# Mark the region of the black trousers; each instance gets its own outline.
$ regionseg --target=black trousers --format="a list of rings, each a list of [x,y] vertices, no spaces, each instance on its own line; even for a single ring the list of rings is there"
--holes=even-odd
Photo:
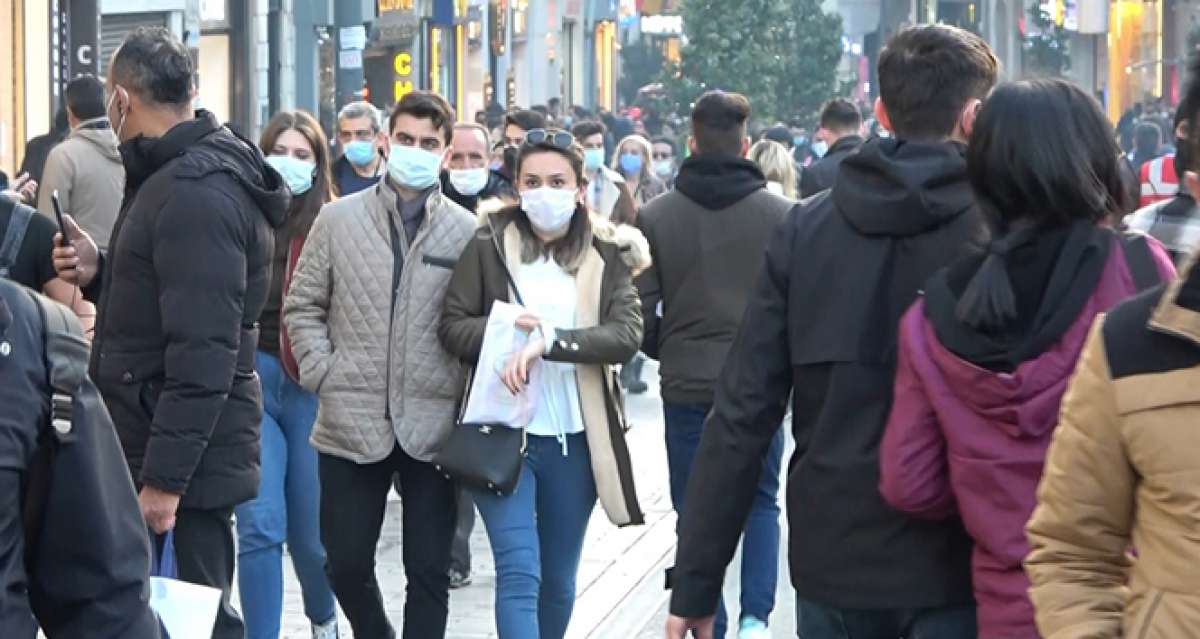
[[[241,618],[230,602],[236,556],[232,521],[233,507],[223,509],[209,510],[181,509],[177,512],[174,533],[174,541],[179,580],[220,589],[222,594],[212,639],[245,639],[245,630]]]
[[[375,557],[386,509],[386,501],[393,474],[398,474],[402,503],[402,556],[407,580],[403,632],[404,639],[435,639],[444,637],[449,609],[449,558],[457,511],[456,486],[428,464],[414,459],[397,446],[386,460],[372,464],[359,464],[326,454],[319,455],[319,472],[321,484],[321,538],[326,551],[331,586],[357,637],[391,639],[396,635],[387,617],[375,572]]]
[[[450,567],[464,575],[471,575],[471,557],[469,541],[475,525],[475,506],[469,492],[460,486],[457,493],[458,501],[457,517],[452,546]]]

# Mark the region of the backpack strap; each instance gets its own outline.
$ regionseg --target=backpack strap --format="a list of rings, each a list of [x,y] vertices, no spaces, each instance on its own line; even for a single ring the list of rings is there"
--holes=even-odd
[[[73,426],[74,397],[87,375],[88,347],[80,326],[69,309],[26,288],[28,294],[35,302],[42,319],[44,335],[44,354],[51,388],[49,428],[41,428],[37,438],[38,446],[26,474],[22,517],[25,536],[25,564],[30,569],[34,565],[53,474],[53,463],[59,447],[71,444],[76,438]]]
[[[1124,233],[1121,237],[1121,242],[1126,261],[1133,277],[1138,293],[1159,285],[1162,281],[1162,277],[1155,264],[1151,250],[1145,234],[1139,233]]]
[[[7,197],[0,196],[0,210],[10,209],[10,218],[3,239],[0,243],[0,277],[8,278],[12,265],[16,263],[17,257],[24,239],[28,225],[36,211],[30,207],[10,201]]]

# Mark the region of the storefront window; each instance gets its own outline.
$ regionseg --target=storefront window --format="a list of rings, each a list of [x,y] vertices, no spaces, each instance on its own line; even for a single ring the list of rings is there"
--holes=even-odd
[[[10,179],[14,178],[19,164],[19,152],[24,135],[23,121],[24,105],[23,87],[24,79],[22,74],[24,41],[22,29],[16,27],[23,23],[22,2],[18,1],[4,4],[0,11],[0,168]]]

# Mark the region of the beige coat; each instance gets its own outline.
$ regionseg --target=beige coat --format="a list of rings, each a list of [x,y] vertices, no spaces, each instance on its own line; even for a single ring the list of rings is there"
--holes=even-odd
[[[46,162],[39,191],[38,208],[41,213],[54,218],[55,214],[50,195],[57,190],[64,213],[72,215],[83,230],[91,236],[101,250],[106,250],[121,206],[124,193],[125,173],[114,132],[106,126],[107,121],[102,118],[83,122],[62,142],[52,149]],[[91,128],[103,124],[102,128]]]
[[[558,330],[546,359],[575,363],[580,405],[599,500],[612,522],[618,526],[644,523],[634,486],[631,456],[625,441],[626,424],[621,393],[613,367],[628,360],[636,353],[642,337],[642,321],[638,297],[631,280],[631,270],[641,270],[649,266],[648,244],[636,229],[626,226],[617,227],[598,216],[592,215],[592,241],[572,269],[577,273],[576,330]],[[494,300],[509,301],[511,293],[489,229],[483,225],[465,251],[457,267],[445,302],[440,337],[448,349],[470,364],[479,360],[487,317]],[[514,274],[520,265],[520,232],[512,221],[512,207],[490,216],[500,236],[504,262]],[[487,220],[486,207],[480,219]]]
[[[1061,419],[1049,453],[1035,511],[1027,529],[1032,550],[1026,561],[1039,631],[1048,639],[1132,638],[1137,639],[1183,639],[1200,636],[1200,303],[1200,270],[1169,286],[1165,293],[1141,295],[1117,307],[1096,324],[1063,402]]]
[[[319,394],[320,405],[311,440],[319,451],[358,463],[375,463],[388,457],[397,442],[408,455],[427,462],[445,439],[453,425],[464,381],[463,369],[458,359],[444,350],[436,338],[443,298],[456,261],[475,230],[475,217],[436,191],[429,196],[419,233],[404,254],[398,296],[391,310],[391,283],[394,264],[388,219],[393,220],[402,238],[405,231],[397,213],[395,192],[386,178],[376,186],[326,205],[318,216],[299,259],[284,306],[284,319],[299,368],[301,385]]]

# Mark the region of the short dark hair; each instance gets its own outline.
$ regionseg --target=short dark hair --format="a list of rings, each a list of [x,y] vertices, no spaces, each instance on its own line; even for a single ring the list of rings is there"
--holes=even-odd
[[[549,114],[549,110],[547,106],[538,104],[531,107],[531,110],[545,117]]]
[[[860,110],[850,101],[844,98],[834,98],[824,104],[820,116],[820,126],[828,130],[840,133],[854,131],[858,131],[861,127],[863,119]]]
[[[1200,54],[1194,54],[1189,63],[1189,70],[1187,79],[1182,88],[1182,97],[1176,111],[1176,129],[1183,123],[1187,138],[1187,143],[1178,149],[1176,157],[1176,171],[1181,179],[1185,171],[1197,169],[1195,159],[1200,157]]]
[[[1163,132],[1157,123],[1147,121],[1143,121],[1136,126],[1135,133],[1135,149],[1144,153],[1153,153],[1158,151],[1163,142]]]
[[[668,137],[664,136],[656,136],[652,138],[651,143],[653,145],[660,144],[664,144],[669,146],[672,151],[672,155],[676,155],[676,145],[674,140]]]
[[[407,94],[396,104],[389,118],[389,135],[394,131],[398,117],[404,114],[420,119],[426,119],[431,120],[435,128],[440,130],[445,144],[448,145],[452,142],[455,113],[454,109],[444,97],[434,92],[425,90],[418,90]]]
[[[182,110],[189,107],[193,96],[195,70],[192,58],[185,45],[168,30],[161,27],[138,27],[128,34],[114,55],[109,72],[114,82],[137,94],[144,100]]]
[[[999,65],[992,49],[981,37],[965,30],[944,24],[915,26],[904,30],[892,38],[879,56],[878,71],[880,96],[896,137],[924,141],[942,140],[952,135],[964,107],[971,99],[983,99],[996,82]]]
[[[1122,174],[1126,164],[1112,134],[1112,128],[1098,102],[1075,84],[1053,78],[1005,83],[996,89],[984,104],[976,120],[966,154],[968,179],[980,206],[994,230],[993,241],[1003,246],[984,260],[959,299],[956,314],[961,321],[977,329],[998,330],[1017,315],[1003,255],[1048,230],[1065,228],[1081,220],[1094,224],[1129,210],[1131,197]]]
[[[761,139],[773,141],[779,143],[789,149],[794,148],[794,137],[786,125],[778,124],[763,130]]]
[[[504,126],[513,125],[527,132],[534,129],[546,128],[546,117],[542,114],[533,110],[516,110],[506,114],[504,120]]]
[[[716,90],[706,92],[696,101],[691,114],[691,122],[692,134],[699,154],[709,154],[741,156],[746,133],[747,122],[751,115],[751,107],[747,98],[741,94]]]
[[[85,74],[77,77],[68,83],[65,90],[65,104],[70,111],[79,121],[105,117],[105,92],[103,84],[94,75]]]
[[[572,128],[571,132],[575,139],[581,143],[587,138],[599,134],[603,135],[607,130],[603,123],[595,121],[585,121],[575,124]]]

